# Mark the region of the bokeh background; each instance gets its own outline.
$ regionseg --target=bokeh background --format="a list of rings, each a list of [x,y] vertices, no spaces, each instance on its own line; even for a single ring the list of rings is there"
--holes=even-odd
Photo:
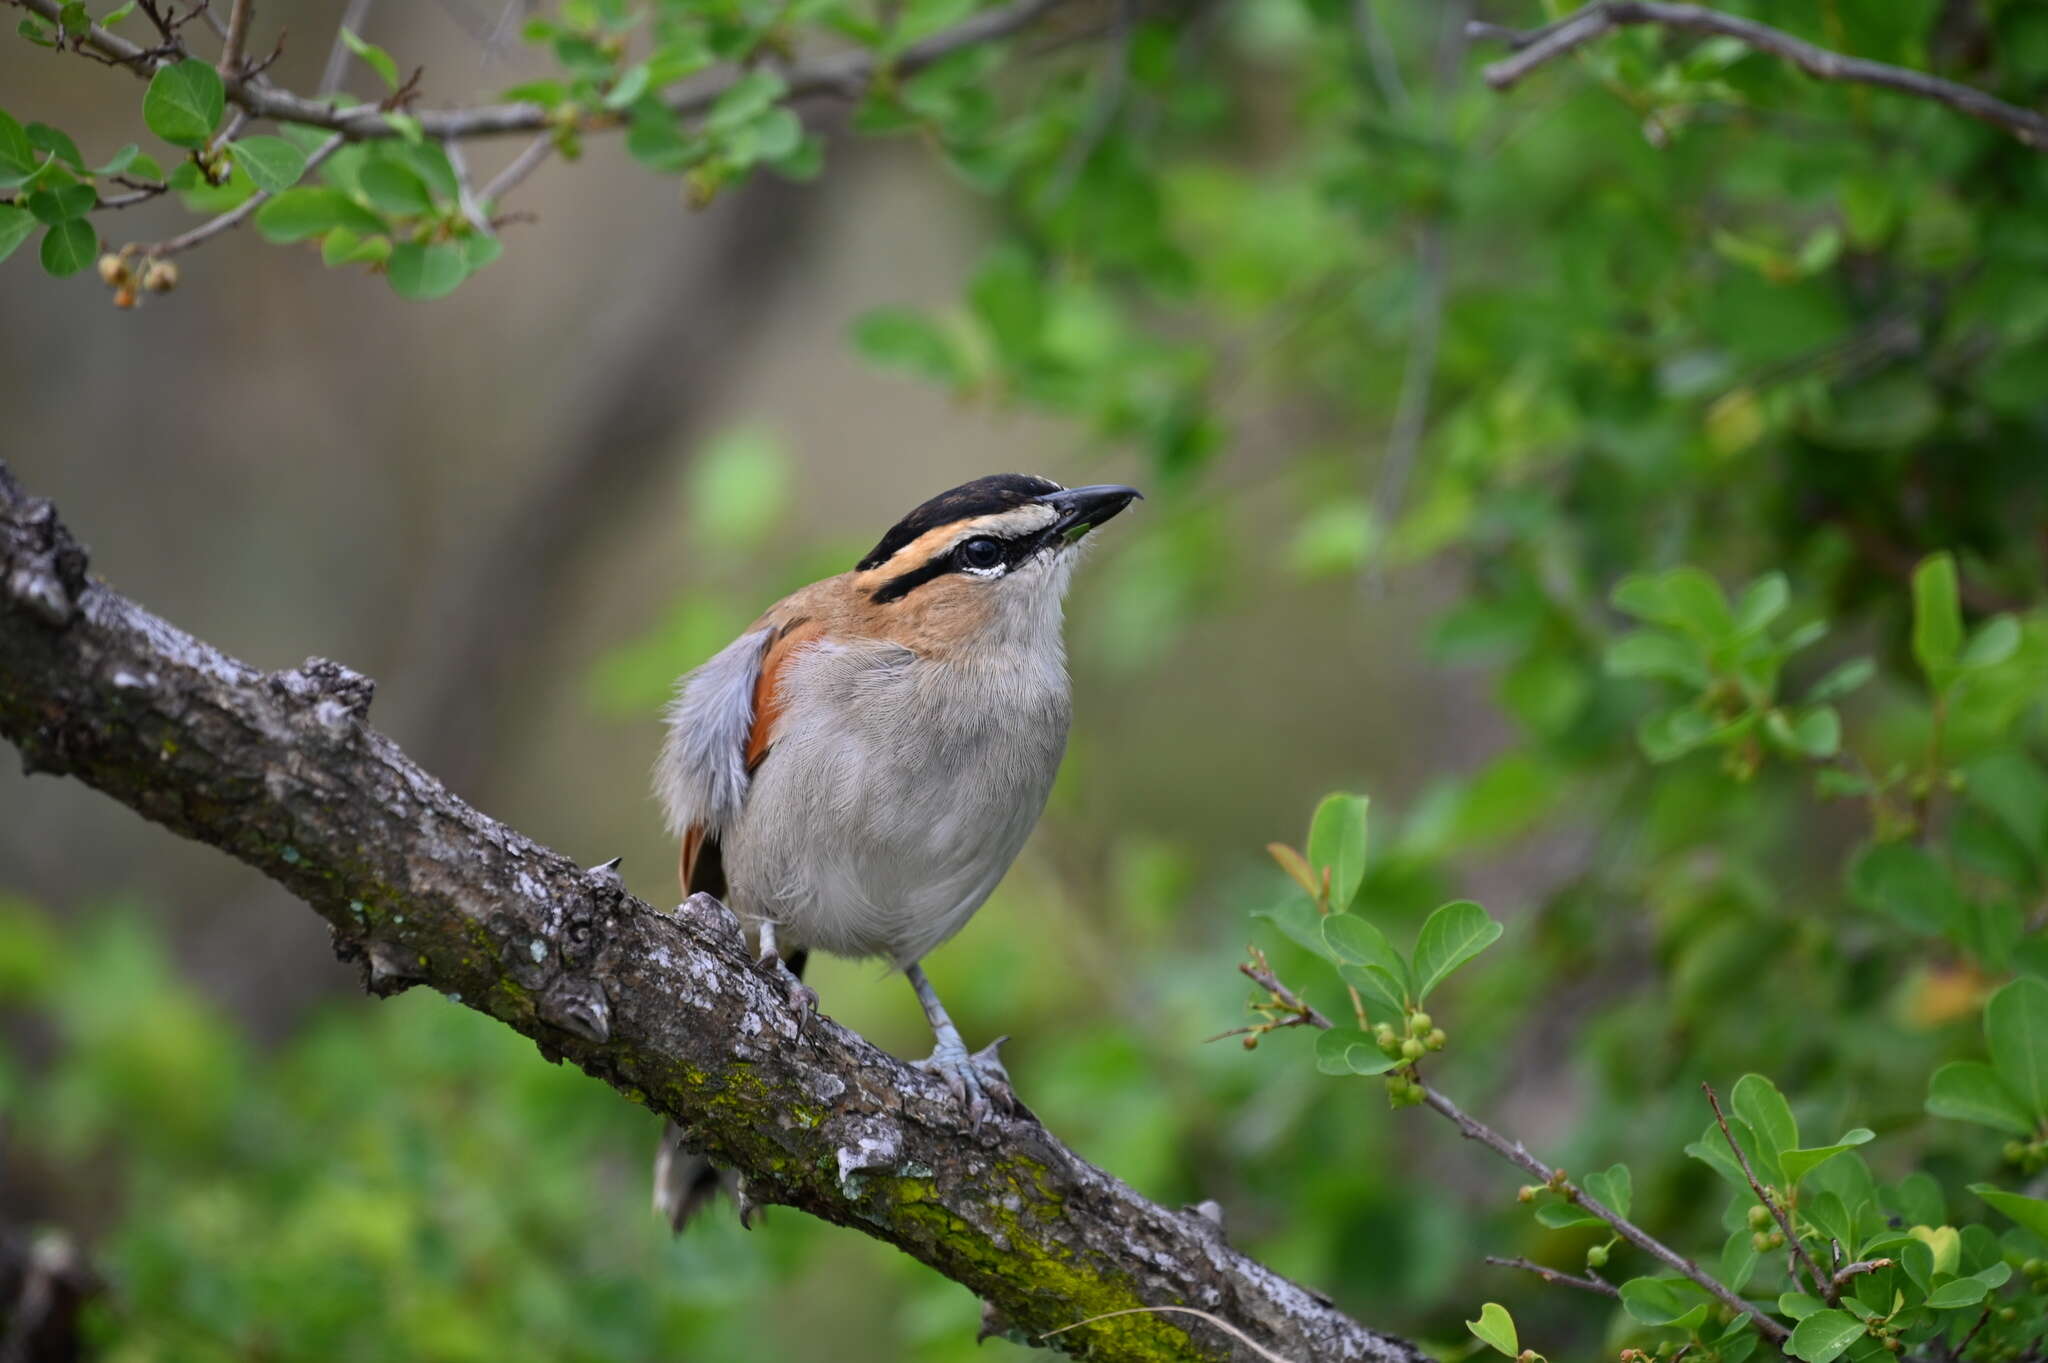
[[[1698,1072],[1794,1066],[1828,1113],[1909,1120],[1918,1092],[1883,1097],[1887,1074],[1970,1043],[1967,1006],[1916,1013],[1910,942],[1817,949],[1798,925],[1841,911],[1840,858],[1865,832],[1853,809],[1814,808],[1796,773],[1739,782],[1709,756],[1652,788],[1630,732],[1644,692],[1599,672],[1612,583],[1628,570],[1703,560],[1731,584],[1785,567],[1803,613],[1841,615],[1828,661],[1870,650],[1904,676],[1902,562],[1961,546],[1985,610],[2040,600],[2048,161],[1946,109],[1813,85],[1740,51],[1631,33],[1506,95],[1485,90],[1462,20],[1539,23],[1538,6],[1230,0],[1055,45],[997,82],[1002,107],[1033,124],[1037,189],[990,186],[919,139],[863,137],[829,104],[806,110],[828,153],[816,182],[756,177],[700,209],[603,137],[519,190],[502,260],[432,306],[242,230],[186,258],[180,291],[128,314],[19,257],[0,272],[3,457],[91,546],[95,571],[165,617],[261,668],[329,656],[377,678],[373,721],[473,803],[588,864],[618,855],[635,894],[672,901],[674,857],[646,788],[667,686],[788,588],[848,565],[906,508],[992,470],[1139,484],[1150,498],[1103,533],[1070,601],[1076,732],[1045,823],[993,901],[929,967],[970,1039],[1003,1035],[1021,1093],[1074,1148],[1162,1202],[1221,1201],[1236,1241],[1373,1324],[1443,1342],[1487,1295],[1592,1345],[1582,1308],[1478,1261],[1548,1244],[1514,1221],[1511,1181],[1433,1123],[1314,1073],[1303,1036],[1204,1044],[1243,1019],[1245,942],[1296,970],[1307,958],[1247,914],[1292,893],[1261,847],[1295,840],[1327,789],[1371,793],[1386,915],[1407,933],[1435,897],[1482,898],[1523,945],[1447,998],[1471,1105],[1576,1169],[1696,1131]],[[0,1227],[62,1229],[110,1280],[95,1329],[119,1359],[924,1359],[1024,1356],[1000,1339],[976,1349],[971,1295],[879,1244],[782,1212],[747,1234],[724,1215],[673,1242],[645,1205],[655,1120],[488,1021],[427,993],[368,1002],[314,917],[251,871],[145,824],[81,785],[0,770]],[[2034,6],[1832,1],[1769,8],[1814,38],[2027,95],[2048,80],[2048,30]],[[15,42],[0,38],[0,103],[107,150],[137,135],[128,77]],[[486,54],[455,3],[376,7],[369,35],[426,74],[434,103],[486,95],[547,64],[519,48]],[[824,1010],[903,1055],[926,1046],[911,991],[865,964],[816,963]],[[292,32],[276,78],[310,85],[341,6],[265,0],[260,22]],[[1000,297],[1022,258],[1043,287],[1044,355],[1015,354]],[[1872,763],[1916,745],[1910,679],[1869,703]],[[1684,1224],[1710,1175],[1676,1162],[1640,1198]],[[1885,1044],[1818,1046],[1802,1028],[1826,1010],[1881,1019]],[[166,235],[191,219],[166,202],[103,225],[110,241]],[[1155,385],[1142,394],[1059,382],[1059,366]],[[876,316],[939,320],[904,346]]]

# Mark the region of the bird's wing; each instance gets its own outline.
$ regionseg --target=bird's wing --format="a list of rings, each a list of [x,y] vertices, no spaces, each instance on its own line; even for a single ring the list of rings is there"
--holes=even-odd
[[[685,894],[703,891],[724,897],[726,887],[719,840],[741,809],[752,775],[770,751],[785,704],[782,688],[786,668],[802,646],[822,635],[822,626],[802,616],[754,628],[684,678],[668,712],[669,734],[656,770],[656,787],[681,846],[678,870]]]

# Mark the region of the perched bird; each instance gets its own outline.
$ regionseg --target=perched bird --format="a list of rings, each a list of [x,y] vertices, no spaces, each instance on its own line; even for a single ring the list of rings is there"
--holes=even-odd
[[[653,785],[681,847],[679,870],[685,895],[702,891],[721,897],[757,935],[761,969],[799,976],[810,948],[852,958],[877,957],[907,974],[935,1034],[935,1051],[920,1065],[941,1075],[977,1122],[1015,1101],[993,1046],[971,1055],[918,962],[961,928],[999,883],[1040,815],[1064,751],[1071,713],[1061,608],[1082,538],[1141,495],[1125,485],[1066,488],[1043,478],[1008,473],[976,479],[930,499],[902,518],[852,570],[802,588],[771,607],[738,639],[679,681]],[[677,1230],[717,1187],[717,1173],[681,1151],[673,1123],[657,1157],[655,1205]]]

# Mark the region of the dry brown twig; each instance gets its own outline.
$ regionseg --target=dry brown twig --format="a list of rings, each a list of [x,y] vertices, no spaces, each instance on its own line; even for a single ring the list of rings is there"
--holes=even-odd
[[[1651,25],[1728,37],[1788,62],[1817,80],[1875,86],[1935,101],[2002,130],[2033,149],[2048,149],[2048,116],[2006,102],[1976,88],[1908,68],[1846,55],[1814,44],[1769,25],[1695,4],[1651,3],[1646,0],[1597,0],[1553,23],[1533,30],[1517,30],[1479,21],[1467,26],[1472,38],[1504,41],[1514,54],[1485,68],[1482,76],[1491,88],[1505,91],[1537,69],[1621,27]]]
[[[1535,1274],[1547,1283],[1568,1285],[1590,1292],[1616,1298],[1620,1297],[1618,1289],[1590,1271],[1582,1277],[1542,1265],[1521,1256],[1506,1257],[1488,1255],[1483,1262],[1497,1266],[1515,1268]]]

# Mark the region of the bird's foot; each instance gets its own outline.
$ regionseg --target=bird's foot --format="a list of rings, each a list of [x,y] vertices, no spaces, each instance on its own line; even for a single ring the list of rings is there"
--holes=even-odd
[[[783,990],[785,1002],[799,1016],[799,1033],[806,1031],[817,1010],[818,998],[816,991],[804,983],[789,967],[779,953],[771,951],[756,959],[755,969]]]
[[[930,1056],[915,1063],[916,1067],[937,1075],[967,1109],[971,1124],[977,1128],[992,1115],[1016,1115],[1027,1113],[1017,1099],[1007,1074],[998,1057],[998,1048],[1009,1038],[1000,1036],[978,1052],[970,1054],[960,1042],[942,1040]]]

